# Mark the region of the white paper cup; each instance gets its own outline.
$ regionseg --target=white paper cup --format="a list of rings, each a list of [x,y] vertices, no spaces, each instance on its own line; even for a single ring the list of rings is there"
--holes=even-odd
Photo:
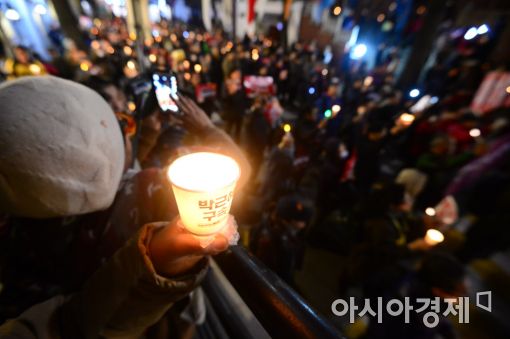
[[[175,160],[170,166],[167,174],[172,186],[182,222],[187,230],[195,235],[204,236],[212,235],[221,230],[227,221],[234,194],[235,187],[240,175],[240,169],[235,160],[227,156],[215,153],[205,152],[199,152],[185,155]]]

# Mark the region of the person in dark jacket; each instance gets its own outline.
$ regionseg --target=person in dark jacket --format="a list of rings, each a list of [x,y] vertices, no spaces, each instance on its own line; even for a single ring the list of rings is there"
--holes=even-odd
[[[291,285],[295,285],[293,275],[295,270],[301,267],[304,254],[305,244],[304,236],[306,228],[312,216],[313,212],[310,202],[306,199],[297,195],[289,195],[281,198],[278,202],[275,209],[268,217],[264,218],[258,226],[252,230],[250,237],[250,251],[284,280]]]
[[[234,70],[225,81],[226,91],[226,95],[223,100],[223,117],[226,123],[226,131],[237,141],[239,141],[242,125],[243,118],[248,105],[248,101],[243,91],[241,83],[241,74],[239,70]]]

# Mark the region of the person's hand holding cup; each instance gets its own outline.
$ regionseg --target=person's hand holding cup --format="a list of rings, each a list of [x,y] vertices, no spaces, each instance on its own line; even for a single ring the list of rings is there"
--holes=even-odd
[[[202,247],[200,241],[193,235],[179,225],[179,218],[169,223],[155,223],[155,226],[162,226],[165,224],[163,228],[156,232],[150,242],[149,249],[149,255],[156,271],[160,275],[167,277],[175,277],[188,273],[204,256],[211,255],[215,255],[227,249],[229,245],[228,240],[221,234],[215,235],[213,240],[206,248]]]

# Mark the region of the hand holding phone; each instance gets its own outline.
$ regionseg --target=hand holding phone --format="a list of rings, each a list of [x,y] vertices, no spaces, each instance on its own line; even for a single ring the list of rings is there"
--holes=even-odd
[[[211,128],[214,128],[214,124],[204,111],[191,99],[180,95],[179,98],[178,104],[180,112],[182,112],[182,117],[180,118],[184,124],[185,128],[195,133],[199,134]]]
[[[179,113],[179,108],[176,102],[178,99],[177,90],[178,92],[177,81],[175,76],[170,74],[160,73],[154,73],[152,76],[152,80],[154,92],[159,105],[162,111],[167,112],[169,111],[175,113]]]

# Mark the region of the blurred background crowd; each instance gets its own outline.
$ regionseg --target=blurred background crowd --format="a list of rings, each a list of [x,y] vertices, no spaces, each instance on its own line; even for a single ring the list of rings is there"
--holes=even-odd
[[[116,113],[126,141],[126,168],[136,171],[145,168],[166,168],[180,146],[193,144],[193,138],[172,113],[145,109],[138,93],[149,83],[152,72],[176,74],[179,94],[192,98],[217,126],[225,130],[244,151],[253,169],[248,184],[232,208],[241,230],[242,242],[250,251],[324,313],[330,314],[329,305],[335,298],[353,296],[360,298],[401,298],[407,296],[467,297],[482,289],[493,289],[493,314],[472,315],[473,326],[465,328],[442,316],[441,326],[431,330],[418,321],[405,325],[391,319],[380,324],[362,319],[353,324],[342,318],[332,318],[350,338],[432,338],[438,335],[444,338],[508,338],[510,329],[505,321],[510,313],[510,297],[506,288],[510,272],[510,68],[508,47],[502,47],[509,39],[508,3],[494,0],[466,26],[470,14],[484,6],[480,1],[399,1],[392,2],[342,1],[282,1],[282,14],[254,28],[239,28],[237,33],[215,16],[222,16],[217,0],[213,11],[204,11],[214,19],[205,20],[194,5],[184,1],[163,2],[165,9],[174,9],[174,19],[165,16],[164,10],[150,25],[150,34],[143,34],[139,27],[133,30],[116,1],[106,1],[102,11],[82,0],[78,31],[51,23],[44,39],[50,42],[46,50],[6,41],[6,19],[15,23],[17,10],[7,1],[2,1],[2,44],[0,68],[2,82],[29,75],[53,75],[85,84],[100,93]],[[253,0],[236,6],[247,6],[247,15],[260,21]],[[299,29],[294,38],[289,34],[297,8],[299,2]],[[36,3],[40,16],[47,15],[44,1]],[[188,15],[177,16],[179,8]]]

